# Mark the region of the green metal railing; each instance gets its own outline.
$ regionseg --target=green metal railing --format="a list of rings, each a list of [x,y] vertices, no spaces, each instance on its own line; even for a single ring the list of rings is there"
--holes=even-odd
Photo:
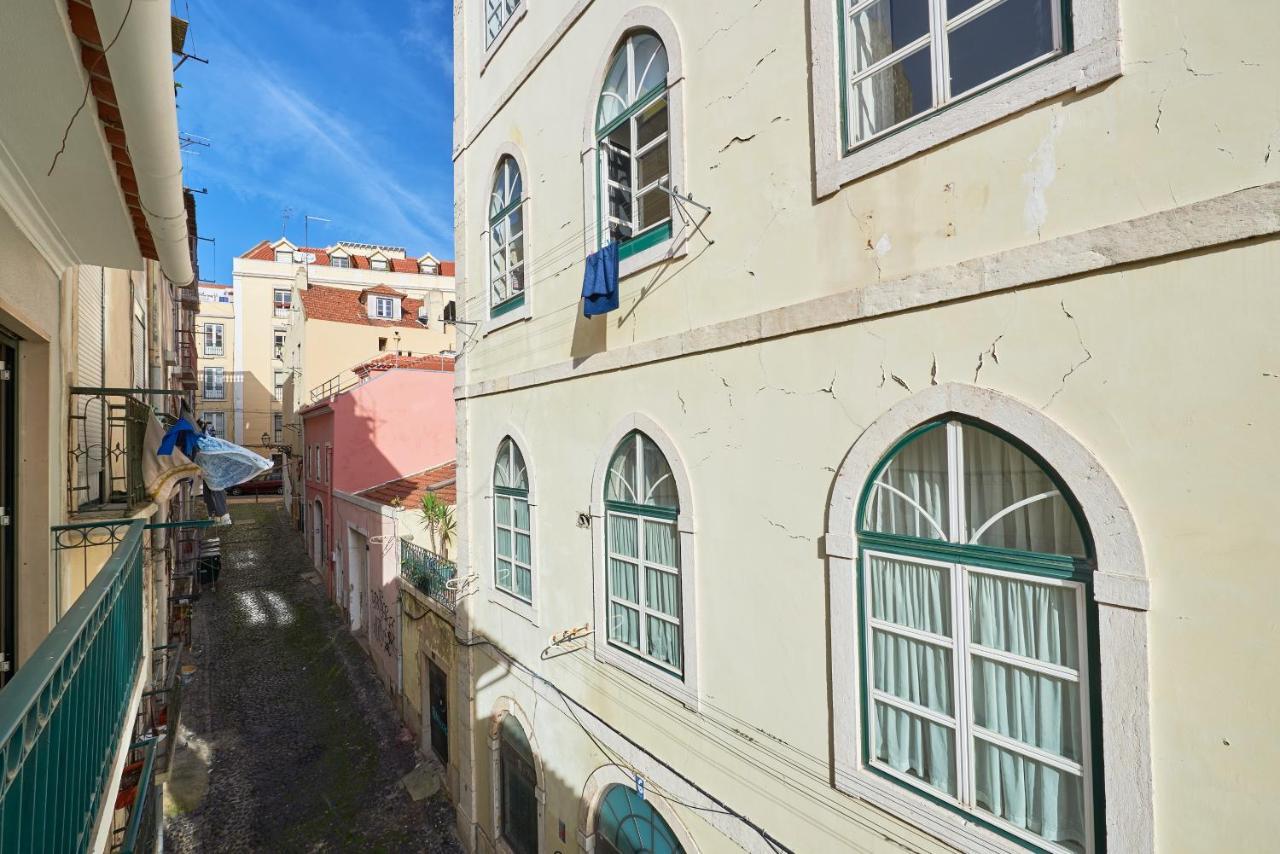
[[[59,622],[0,693],[0,852],[80,852],[88,850],[118,746],[133,720],[125,718],[143,660],[143,520],[132,521],[107,562]]]
[[[406,539],[401,538],[401,576],[412,583],[416,588],[453,611],[456,603],[456,591],[450,582],[457,576],[456,564]]]
[[[130,817],[126,826],[122,843],[114,849],[121,854],[138,854],[154,850],[159,805],[154,790],[154,773],[157,750],[157,739],[151,738],[133,745],[130,752],[142,754],[142,766],[136,785],[136,797],[131,807]]]

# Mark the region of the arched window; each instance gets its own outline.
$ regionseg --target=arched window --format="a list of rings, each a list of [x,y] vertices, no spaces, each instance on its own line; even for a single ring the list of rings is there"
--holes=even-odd
[[[1098,664],[1090,655],[1092,546],[1073,499],[1046,465],[1010,440],[972,422],[951,419],[928,423],[909,433],[875,469],[859,506],[858,525],[864,756],[870,767],[885,777],[917,789],[1003,833],[1054,851],[1091,852],[1095,847],[1094,780],[1090,676]]]
[[[599,188],[598,232],[601,243],[618,240],[620,257],[625,257],[672,237],[672,212],[670,190],[671,156],[667,50],[657,35],[648,29],[629,32],[612,57],[599,98],[596,116]]]
[[[500,315],[519,307],[524,302],[525,276],[525,265],[523,213],[523,188],[520,170],[514,158],[507,155],[502,157],[497,167],[492,188],[489,210],[489,282],[491,315]]]
[[[537,780],[532,749],[524,730],[513,714],[507,714],[501,722],[499,752],[500,798],[500,835],[515,854],[538,854],[538,821]]]
[[[675,675],[683,674],[681,565],[677,521],[679,513],[678,489],[668,461],[656,444],[641,431],[633,431],[620,442],[612,457],[605,482],[607,642]]]
[[[596,849],[607,854],[684,854],[685,849],[681,846],[670,826],[651,804],[627,786],[613,785],[606,792],[598,809],[594,828]]]
[[[508,437],[500,444],[494,471],[494,566],[496,587],[529,603],[533,602],[532,533],[529,494],[529,480],[523,456],[514,441]]]

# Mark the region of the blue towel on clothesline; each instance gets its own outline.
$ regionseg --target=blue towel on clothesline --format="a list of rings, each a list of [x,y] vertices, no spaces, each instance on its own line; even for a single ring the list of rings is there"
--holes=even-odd
[[[582,292],[584,317],[591,317],[617,309],[619,305],[618,270],[618,242],[611,242],[587,257]]]
[[[194,459],[197,448],[196,440],[201,434],[197,427],[185,418],[179,418],[176,422],[166,433],[157,451],[157,456],[170,456],[177,445],[181,442],[180,449],[190,459]]]

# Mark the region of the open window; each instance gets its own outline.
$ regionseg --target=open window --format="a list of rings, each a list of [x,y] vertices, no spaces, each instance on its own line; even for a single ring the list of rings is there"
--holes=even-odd
[[[519,167],[514,157],[505,154],[498,163],[491,191],[489,210],[489,284],[490,316],[497,317],[524,306],[526,281],[523,182]]]
[[[641,29],[628,32],[610,60],[596,109],[598,233],[601,243],[618,242],[620,258],[627,258],[672,238],[671,155],[671,121],[668,88],[669,63],[665,45],[653,31]]]

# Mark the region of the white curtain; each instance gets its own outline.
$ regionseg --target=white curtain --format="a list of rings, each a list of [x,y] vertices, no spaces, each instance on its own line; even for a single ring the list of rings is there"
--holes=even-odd
[[[872,615],[880,620],[942,636],[951,635],[950,580],[948,570],[885,557],[869,557]],[[953,716],[953,666],[950,649],[874,630],[872,638],[872,670],[876,689],[948,716]],[[944,792],[956,793],[954,730],[877,701],[874,705],[875,729],[874,750],[876,758],[898,771],[915,777]]]
[[[608,563],[608,594],[638,605],[640,601],[639,592],[638,564],[610,556]],[[632,517],[609,514],[607,522],[609,548],[612,553],[638,559],[639,555],[637,520]],[[611,601],[609,605],[609,638],[638,649],[640,644],[639,635],[639,611]]]
[[[969,539],[994,516],[1022,500],[1057,491],[1057,487],[1041,467],[1016,447],[992,433],[967,425],[962,428],[964,455],[964,487]],[[988,527],[979,540],[979,544],[1019,550],[1078,556],[1085,554],[1081,533],[1067,502],[1059,493],[1025,505],[1005,515]]]
[[[973,643],[1067,668],[1079,668],[1076,590],[970,572],[969,581],[971,637]],[[1079,683],[973,656],[973,717],[976,725],[1075,762],[1084,759]],[[1052,841],[1084,849],[1084,778],[1058,769],[976,738],[974,760],[977,806]]]
[[[948,464],[946,430],[944,426],[939,426],[921,435],[900,450],[879,477],[867,503],[865,525],[868,529],[879,532],[932,539],[946,539],[948,527]]]
[[[677,573],[646,567],[646,604],[648,608],[678,620],[681,616],[680,603],[680,580]],[[645,545],[645,558],[647,563],[665,567],[678,568],[678,532],[674,524],[645,519],[644,523]],[[681,650],[679,626],[651,616],[646,618],[647,654],[677,669],[681,667]]]
[[[531,539],[529,533],[529,505],[526,498],[512,498],[514,530],[515,592],[525,599],[532,599],[530,564],[531,560]]]

